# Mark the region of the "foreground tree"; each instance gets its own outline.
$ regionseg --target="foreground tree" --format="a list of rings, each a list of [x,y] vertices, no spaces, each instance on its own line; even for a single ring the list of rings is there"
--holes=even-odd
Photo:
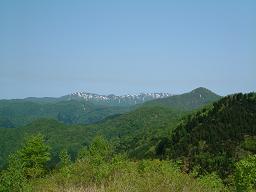
[[[46,144],[45,143],[44,136],[40,134],[39,134],[27,138],[23,146],[17,153],[18,158],[20,158],[21,162],[23,162],[25,170],[25,173],[28,178],[33,178],[38,177],[44,174],[45,170],[46,163],[50,160],[50,147]]]
[[[7,169],[3,171],[0,176],[0,192],[24,192],[31,191],[31,189],[28,182],[30,178],[35,178],[40,176],[46,171],[45,167],[46,163],[50,160],[50,150],[49,146],[45,144],[43,135],[39,134],[27,138],[22,148],[15,153],[10,155]]]
[[[0,178],[0,191],[3,192],[23,192],[30,191],[30,187],[28,184],[28,180],[25,175],[25,170],[24,165],[21,161],[17,156],[17,154],[12,154],[14,155],[10,155],[8,162],[8,168],[1,173]]]

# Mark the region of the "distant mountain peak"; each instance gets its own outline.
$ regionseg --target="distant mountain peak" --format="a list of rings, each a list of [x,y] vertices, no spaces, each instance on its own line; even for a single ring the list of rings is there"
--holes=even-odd
[[[150,101],[147,103],[145,104],[150,105],[158,105],[171,107],[176,109],[191,110],[198,108],[206,104],[216,101],[222,97],[218,95],[208,89],[207,89],[203,87],[199,87],[187,93],[184,93],[180,95],[176,95],[166,98]]]
[[[218,97],[220,96],[210,90],[206,88],[202,87],[199,87],[195,89],[190,92],[191,94],[195,94],[200,96],[201,97],[215,96],[219,96]]]
[[[193,93],[205,93],[203,92],[214,93],[212,91],[206,88],[202,87],[199,87],[191,91]]]

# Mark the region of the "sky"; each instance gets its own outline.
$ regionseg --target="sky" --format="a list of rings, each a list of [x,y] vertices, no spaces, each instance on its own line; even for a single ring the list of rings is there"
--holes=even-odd
[[[0,99],[21,98],[32,96],[40,97],[49,96],[56,97],[79,91],[83,91],[101,94],[115,94],[119,95],[146,92],[166,92],[174,94],[186,92],[198,87],[205,87],[221,95],[225,95],[237,92],[247,92],[256,91],[256,0],[216,0],[212,1],[198,0],[131,0],[127,1],[115,0],[22,0],[0,0]]]

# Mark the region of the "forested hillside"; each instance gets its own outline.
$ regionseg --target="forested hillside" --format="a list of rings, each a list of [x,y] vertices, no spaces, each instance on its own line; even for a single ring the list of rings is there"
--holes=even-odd
[[[218,100],[222,97],[205,88],[201,87],[200,87],[196,89],[195,89],[190,92],[165,98],[161,99],[157,99],[152,101],[146,102],[145,105],[157,106],[161,106],[170,107],[174,109],[179,110],[191,111],[195,109],[197,109],[205,105]]]
[[[43,100],[29,99],[32,101],[24,100],[0,100],[0,127],[8,128],[11,127],[18,127],[30,123],[34,120],[41,118],[50,118],[55,119],[66,124],[87,124],[94,123],[103,119],[110,115],[119,114],[127,112],[132,109],[129,107],[108,106],[100,105],[96,105],[90,102],[73,100],[67,101],[61,101]]]
[[[114,140],[118,152],[126,152],[130,157],[135,158],[144,158],[155,157],[155,147],[161,138],[170,135],[172,131],[177,125],[179,121],[188,112],[182,112],[174,110],[170,108],[162,107],[158,107],[144,106],[146,107],[141,107],[129,113],[107,119],[101,123],[96,124],[98,125],[89,126],[90,130],[94,131],[98,134],[103,135],[108,138]]]
[[[65,185],[72,191],[85,190],[94,186],[94,190],[99,191],[101,184],[106,191],[119,191],[124,185],[131,191],[150,191],[154,190],[167,191],[182,191],[184,187],[190,191],[253,191],[256,186],[256,165],[255,161],[256,145],[256,93],[230,95],[222,98],[203,88],[199,88],[189,93],[153,101],[137,107],[128,113],[111,115],[93,124],[87,125],[81,125],[62,123],[53,119],[38,119],[26,125],[15,128],[0,128],[1,139],[0,146],[0,162],[2,169],[7,170],[2,172],[2,179],[4,187],[11,188],[8,184],[11,177],[8,172],[13,168],[13,164],[17,166],[8,155],[17,154],[21,163],[28,160],[20,155],[19,149],[23,147],[25,151],[34,148],[23,146],[32,145],[40,140],[50,147],[43,169],[40,164],[40,175],[33,177],[26,175],[33,164],[29,164],[23,169],[25,175],[22,181],[29,184],[24,186],[34,191],[61,191]],[[161,179],[166,181],[164,185],[160,185]],[[131,181],[130,177],[138,179]],[[32,135],[33,141],[29,141]],[[134,189],[129,183],[133,183]],[[175,181],[175,177],[180,178]],[[172,185],[177,186],[172,189]]]
[[[53,157],[52,160],[55,164],[57,160],[56,157],[62,148],[65,148],[69,150],[71,156],[74,157],[78,150],[82,147],[88,144],[90,140],[90,135],[86,126],[82,125],[66,125],[55,120],[47,119],[39,119],[25,126],[17,128],[0,128],[0,135],[3,137],[0,141],[0,165],[1,167],[5,165],[9,154],[13,152],[19,148],[27,137],[30,135],[41,133],[41,134],[45,135],[48,144],[52,146],[51,152]]]
[[[0,128],[0,134],[4,136],[0,142],[1,149],[0,152],[1,155],[0,164],[4,164],[9,153],[15,151],[17,148],[23,141],[26,136],[38,133],[41,133],[46,136],[47,142],[53,147],[52,154],[55,157],[63,147],[68,149],[72,157],[76,156],[77,153],[80,148],[89,144],[95,135],[103,135],[114,142],[116,146],[116,151],[128,153],[130,157],[137,158],[146,158],[155,156],[155,147],[161,138],[170,134],[179,121],[186,113],[177,112],[171,109],[162,107],[142,107],[126,114],[116,116],[112,116],[99,123],[91,125],[66,125],[55,120],[45,119],[39,119],[25,126],[17,128]]]
[[[169,107],[176,110],[185,111],[190,111],[198,108],[208,103],[218,100],[221,97],[204,88],[198,88],[188,93],[167,97],[169,94],[141,94],[137,96],[126,96],[122,97],[112,96],[103,96],[92,94],[86,94],[86,98],[76,95],[72,97],[66,96],[58,98],[44,97],[46,98],[31,98],[8,100],[0,100],[0,127],[7,128],[19,127],[27,124],[39,118],[50,118],[55,119],[66,124],[91,124],[100,121],[109,116],[125,113],[137,108],[141,105],[148,106],[156,106]],[[142,104],[144,100],[147,101],[158,97],[162,98]],[[122,105],[118,105],[118,99],[122,98],[124,101]],[[137,105],[134,101],[138,100]],[[109,102],[107,102],[109,98]]]
[[[243,94],[239,93],[222,98],[220,101],[213,103],[213,105],[203,109],[192,115],[187,116],[176,128],[169,140],[162,140],[158,148],[158,154],[170,158],[183,160],[185,171],[191,171],[196,170],[199,174],[203,174],[214,171],[224,178],[233,173],[235,163],[249,154],[255,154],[256,150],[256,93]]]
[[[132,191],[153,192],[158,191],[165,192],[172,191],[177,192],[181,191],[202,192],[213,192],[226,190],[223,183],[217,176],[213,174],[205,176],[197,180],[191,176],[181,172],[178,164],[170,161],[149,160],[133,161],[129,160],[124,154],[114,154],[113,145],[102,137],[95,137],[91,144],[86,148],[82,148],[76,160],[72,164],[68,151],[64,148],[59,154],[59,163],[51,170],[46,166],[52,157],[50,154],[51,146],[47,144],[45,139],[40,133],[27,138],[22,146],[14,153],[9,157],[8,166],[4,171],[0,172],[0,191],[7,192],[33,191],[38,192],[51,192],[68,191],[72,192],[93,191],[93,192],[100,191],[112,192],[127,191]]]
[[[18,126],[17,128],[9,130],[5,128],[0,129],[1,134],[6,136],[0,141],[1,151],[0,166],[3,166],[9,153],[15,150],[22,142],[25,136],[30,134],[41,133],[47,137],[47,142],[51,143],[53,147],[53,156],[56,156],[61,147],[68,147],[73,158],[80,147],[89,144],[92,138],[96,135],[103,135],[115,142],[117,151],[122,152],[126,152],[131,158],[149,158],[155,157],[155,148],[161,138],[168,137],[179,121],[181,117],[187,114],[193,108],[187,108],[187,103],[194,103],[194,100],[197,100],[197,107],[201,107],[205,104],[215,100],[220,97],[204,88],[198,88],[186,94],[157,100],[157,103],[167,99],[173,102],[173,100],[179,104],[180,109],[173,108],[171,105],[152,105],[149,103],[132,107],[109,107],[95,105],[89,102],[73,100],[56,102],[56,99],[44,98],[45,99],[28,98],[24,100],[4,100],[0,101],[0,111],[2,122],[2,126],[9,127],[26,124],[25,126]],[[74,124],[83,124],[97,122],[98,123],[86,126],[84,125],[71,125]],[[120,114],[133,109],[130,113],[120,115]],[[55,119],[65,124],[52,120],[48,120],[44,118]]]

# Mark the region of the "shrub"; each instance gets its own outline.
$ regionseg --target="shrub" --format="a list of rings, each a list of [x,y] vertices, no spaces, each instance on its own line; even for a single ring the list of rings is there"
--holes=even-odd
[[[223,184],[221,179],[217,174],[213,172],[214,173],[208,174],[203,176],[198,179],[199,183],[201,183],[203,186],[212,188],[215,191],[222,191],[224,188],[224,184]]]
[[[14,154],[9,157],[8,166],[7,170],[4,170],[0,176],[0,191],[3,192],[25,192],[30,191],[30,187],[28,183],[28,181],[25,175],[25,170],[24,163],[20,161],[16,154]]]
[[[236,163],[235,182],[237,191],[255,191],[256,189],[256,155],[251,155],[244,159],[243,159]]]

